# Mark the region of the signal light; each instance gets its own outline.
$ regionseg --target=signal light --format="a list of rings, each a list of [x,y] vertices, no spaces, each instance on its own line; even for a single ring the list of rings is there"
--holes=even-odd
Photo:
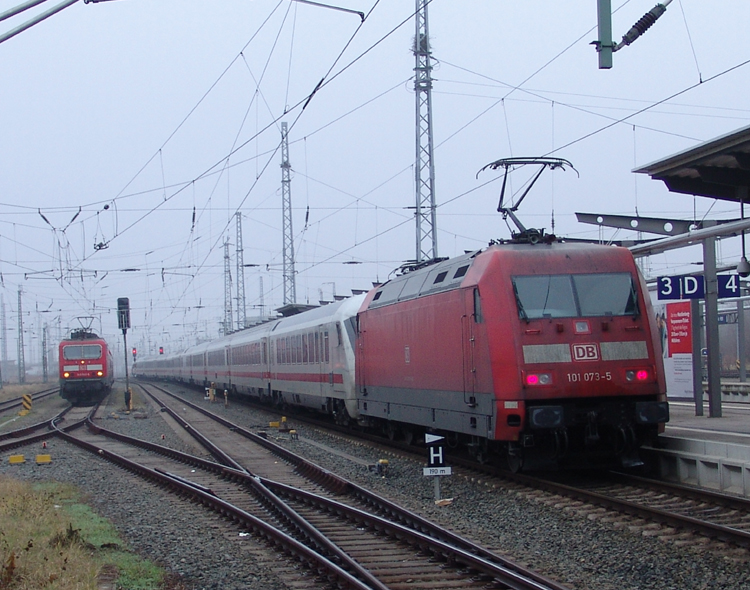
[[[159,349],[159,354],[162,355],[164,354],[164,348],[160,346]]]

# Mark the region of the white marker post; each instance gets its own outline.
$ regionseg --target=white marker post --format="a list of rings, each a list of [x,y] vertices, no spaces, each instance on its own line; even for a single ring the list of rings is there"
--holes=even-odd
[[[425,436],[425,443],[428,447],[429,454],[428,461],[428,467],[423,468],[423,476],[434,477],[435,501],[441,500],[440,481],[440,476],[448,476],[452,474],[452,468],[444,465],[444,452],[443,441],[446,439],[442,436],[426,433]]]

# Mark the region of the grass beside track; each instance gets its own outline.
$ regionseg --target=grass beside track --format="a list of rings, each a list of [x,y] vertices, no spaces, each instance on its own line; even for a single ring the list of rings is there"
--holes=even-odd
[[[103,568],[117,572],[115,588],[123,590],[178,590],[181,586],[169,580],[162,569],[128,550],[120,539],[113,525],[93,512],[84,502],[80,492],[74,486],[58,483],[31,484],[0,475],[0,590],[85,590],[98,588],[97,577]]]

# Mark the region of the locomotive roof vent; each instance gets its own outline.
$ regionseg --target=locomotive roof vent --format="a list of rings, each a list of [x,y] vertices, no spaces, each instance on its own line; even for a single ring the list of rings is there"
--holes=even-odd
[[[520,232],[511,232],[511,242],[535,244],[540,242],[549,243],[557,240],[555,234],[545,234],[545,229],[526,228],[515,214],[518,208],[535,183],[546,168],[553,170],[558,168],[565,170],[566,165],[578,173],[571,163],[565,159],[544,157],[523,157],[521,158],[510,158],[500,159],[485,166],[478,171],[477,175],[487,169],[495,170],[499,168],[505,169],[502,187],[497,211],[501,213],[505,221],[509,216]],[[504,206],[504,200],[509,169],[525,165],[540,165],[539,171],[530,180],[526,189],[514,205],[510,207]],[[552,224],[554,229],[554,219]]]

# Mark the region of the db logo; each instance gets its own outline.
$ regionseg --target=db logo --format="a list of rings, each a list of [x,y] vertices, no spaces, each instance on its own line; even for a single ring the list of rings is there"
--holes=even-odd
[[[597,345],[592,343],[593,344],[576,344],[572,345],[573,357],[573,361],[592,361],[599,360],[599,354]]]

